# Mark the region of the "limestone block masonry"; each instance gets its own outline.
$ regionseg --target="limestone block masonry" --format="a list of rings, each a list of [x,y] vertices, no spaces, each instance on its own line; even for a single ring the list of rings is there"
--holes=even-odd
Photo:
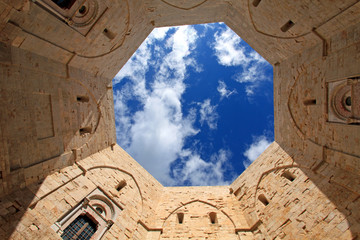
[[[85,228],[95,232],[92,239],[242,239],[360,239],[360,2],[356,0],[293,1],[273,0],[68,0],[0,0],[0,239],[60,239],[77,216],[82,216],[81,221],[89,221],[75,235],[82,235]],[[274,66],[274,104],[275,142],[243,173],[229,186],[199,187],[163,187],[116,143],[112,83],[112,79],[155,27],[205,23],[224,22]]]

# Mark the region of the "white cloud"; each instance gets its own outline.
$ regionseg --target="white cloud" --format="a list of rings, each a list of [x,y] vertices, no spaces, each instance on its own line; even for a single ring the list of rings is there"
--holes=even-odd
[[[204,122],[206,122],[210,129],[216,129],[217,127],[218,114],[216,111],[217,105],[211,105],[210,99],[206,99],[203,103],[199,103],[200,107],[200,111],[199,109],[200,115],[200,122],[202,126]]]
[[[228,90],[226,85],[224,81],[219,81],[219,86],[218,84],[217,90],[220,94],[221,98],[221,100],[225,97],[227,98],[231,96],[232,95],[237,93],[236,89],[232,90],[233,91]]]
[[[189,182],[190,185],[198,186],[221,185],[228,185],[229,182],[224,181],[225,165],[228,159],[232,153],[221,148],[218,153],[211,155],[210,161],[206,161],[202,159],[199,155],[195,153],[191,154],[189,150],[185,151],[184,156],[185,154],[186,160],[185,165],[180,171],[178,170],[176,174],[179,179],[184,182]]]
[[[226,66],[236,66],[248,63],[250,59],[245,55],[245,48],[240,45],[241,38],[234,33],[229,27],[224,31],[216,32],[214,38],[215,36],[215,42],[213,46],[214,50],[215,50],[215,54],[218,59],[219,64]]]
[[[181,107],[181,98],[186,86],[183,82],[186,77],[189,66],[198,69],[192,53],[196,46],[197,34],[196,30],[191,26],[175,27],[175,34],[168,36],[169,28],[162,28],[152,32],[129,61],[117,75],[113,81],[114,85],[121,83],[125,77],[129,79],[120,91],[114,93],[114,102],[117,130],[118,142],[123,147],[143,166],[155,177],[165,185],[172,185],[176,183],[170,175],[170,164],[180,157],[183,148],[185,139],[198,133],[193,124],[196,118],[194,110],[187,116],[183,115]],[[142,109],[131,115],[125,103],[130,99],[141,102]],[[154,68],[157,73],[151,84],[147,83],[145,77],[150,66]],[[166,49],[156,48],[151,49],[151,44],[158,40],[166,40]],[[151,54],[158,54],[154,58]]]
[[[265,150],[271,143],[265,136],[262,136],[255,138],[253,142],[248,149],[244,152],[244,156],[248,158],[243,162],[243,164],[245,167],[246,168],[262,154]]]
[[[227,28],[225,30],[223,29],[215,33],[215,43],[213,44],[213,48],[218,59],[218,63],[225,66],[241,66],[241,72],[235,76],[235,80],[240,83],[245,84],[245,91],[248,97],[254,94],[256,89],[260,86],[260,82],[266,80],[272,81],[266,75],[264,71],[265,67],[270,67],[270,64],[256,52],[245,47],[240,37],[238,37],[231,29]]]
[[[162,27],[160,28],[155,28],[152,32],[150,36],[150,39],[153,38],[157,40],[162,40],[166,37],[167,33],[168,32],[170,28],[166,27]]]
[[[186,139],[197,134],[199,131],[194,125],[197,118],[195,107],[186,116],[182,111],[182,96],[187,88],[184,81],[187,77],[190,68],[196,71],[202,71],[201,67],[196,61],[196,44],[199,37],[198,33],[193,26],[181,26],[183,27],[155,29],[121,70],[113,80],[114,89],[117,84],[121,85],[121,90],[114,90],[114,106],[116,120],[117,142],[124,148],[143,166],[156,178],[165,185],[180,185],[186,183],[194,185],[212,185],[229,184],[224,179],[224,172],[227,168],[226,163],[230,156],[230,152],[223,149],[214,154],[210,155],[210,159],[205,159],[202,153],[196,150],[184,148]],[[217,49],[220,54],[218,58],[224,65],[231,66],[243,63],[251,67],[252,62],[261,62],[262,58],[257,54],[251,53],[247,55],[243,48],[235,45],[242,41],[235,34],[236,40],[230,30],[223,30],[224,34],[218,33],[218,41],[226,45]],[[212,105],[209,98],[198,104],[200,108],[198,112],[201,125],[207,124],[211,130],[217,128],[218,114],[216,110],[217,105]],[[222,98],[232,96],[236,91],[230,91],[223,81],[219,81],[218,90]],[[166,41],[165,47],[152,47],[156,41]],[[150,69],[156,72],[153,79],[146,79],[146,75]],[[138,104],[136,109],[132,108],[128,103],[135,100]],[[243,76],[244,79],[252,79],[250,73],[256,69]],[[251,80],[243,81],[247,84],[252,84]],[[235,79],[241,81],[240,75]],[[176,161],[181,161],[180,165]]]

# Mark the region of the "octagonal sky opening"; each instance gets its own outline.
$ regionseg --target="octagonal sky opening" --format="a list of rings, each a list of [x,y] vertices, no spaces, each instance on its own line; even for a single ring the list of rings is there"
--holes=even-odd
[[[155,28],[113,80],[114,96],[114,103],[117,143],[122,147],[151,174],[165,186],[222,185],[228,185],[246,169],[270,144],[274,139],[273,106],[273,77],[272,66],[223,23],[212,23],[177,27]]]

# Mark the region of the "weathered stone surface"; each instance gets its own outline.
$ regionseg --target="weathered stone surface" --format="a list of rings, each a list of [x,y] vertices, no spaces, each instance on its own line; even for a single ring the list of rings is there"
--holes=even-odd
[[[71,19],[51,1],[0,0],[0,239],[59,239],[60,235],[50,227],[75,207],[95,189],[99,188],[123,210],[102,239],[345,239],[360,238],[360,101],[359,95],[360,83],[360,2],[347,0],[297,1],[207,0],[203,1],[139,0],[98,1],[98,14],[83,26],[79,26],[79,20]],[[155,27],[205,23],[223,21],[274,66],[274,88],[275,142],[242,174],[229,186],[203,187],[163,187],[120,147],[116,145],[113,99],[111,80]],[[352,106],[346,106],[345,101],[351,95]]]

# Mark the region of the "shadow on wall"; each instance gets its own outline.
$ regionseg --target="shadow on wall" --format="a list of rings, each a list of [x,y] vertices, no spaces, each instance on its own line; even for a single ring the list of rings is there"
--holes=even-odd
[[[2,52],[8,53],[7,58],[1,60],[7,64],[0,65],[1,71],[5,73],[1,79],[0,116],[1,124],[4,162],[1,167],[2,188],[0,190],[0,196],[9,193],[15,189],[29,185],[45,178],[47,174],[55,170],[71,165],[77,160],[90,155],[115,143],[115,128],[113,121],[112,95],[111,80],[94,77],[85,72],[73,68],[68,69],[66,65],[17,48],[3,46]]]
[[[84,159],[81,163],[85,166],[92,166],[89,168],[81,167],[76,165],[64,168],[59,172],[54,173],[46,178],[43,182],[31,185],[10,194],[4,197],[0,200],[0,235],[1,239],[45,239],[58,239],[63,232],[76,217],[84,214],[92,219],[96,227],[95,235],[104,234],[111,238],[119,235],[125,226],[134,233],[137,227],[137,221],[143,214],[143,198],[137,181],[132,174],[117,167],[105,166],[104,165],[94,166],[89,164],[97,157]],[[101,158],[105,154],[111,154],[112,150],[110,148],[105,150],[103,154],[99,154],[97,158]],[[127,219],[131,214],[132,220]],[[116,157],[119,155],[115,154],[112,156]]]
[[[77,69],[69,68],[63,63],[57,62],[21,49],[1,44],[0,49],[1,53],[0,66],[2,74],[0,81],[0,88],[1,154],[2,158],[0,168],[0,196],[6,196],[0,199],[0,239],[8,239],[15,229],[23,233],[19,238],[33,239],[33,235],[26,236],[28,231],[35,232],[42,228],[40,221],[29,214],[24,215],[27,207],[31,213],[32,203],[38,200],[38,191],[42,181],[52,172],[74,164],[78,160],[86,157],[115,143],[115,127],[113,121],[113,100],[111,84],[111,80],[93,76]],[[49,214],[52,210],[51,201],[40,208],[44,219],[48,219]],[[25,216],[26,225],[17,223]],[[56,221],[51,217],[48,221]],[[65,176],[63,182],[70,176]]]
[[[352,158],[355,162],[360,159],[338,152],[337,155],[328,155],[319,160],[305,154],[299,154],[298,151],[284,144],[280,144],[285,151],[293,157],[295,165],[299,167],[295,168],[289,168],[289,170],[299,169],[298,174],[304,177],[298,180],[303,182],[299,184],[300,188],[296,188],[297,180],[294,176],[286,176],[289,185],[294,184],[296,189],[292,191],[302,191],[300,196],[304,199],[293,199],[288,204],[302,204],[301,213],[294,218],[300,223],[299,225],[307,232],[319,232],[323,231],[331,234],[327,237],[336,236],[340,239],[357,239],[360,235],[360,188],[359,175],[354,171],[348,171],[339,167],[341,161],[345,161],[348,158]]]
[[[360,214],[358,210],[360,206],[359,187],[359,178],[357,174],[332,166],[326,162],[314,159],[314,155],[307,155],[295,148],[287,145],[274,142],[234,182],[231,186],[234,196],[239,202],[239,206],[249,224],[255,226],[251,231],[254,238],[269,239],[281,238],[292,239],[307,238],[338,239],[355,239],[359,237],[360,221]],[[338,156],[337,160],[345,159]]]

